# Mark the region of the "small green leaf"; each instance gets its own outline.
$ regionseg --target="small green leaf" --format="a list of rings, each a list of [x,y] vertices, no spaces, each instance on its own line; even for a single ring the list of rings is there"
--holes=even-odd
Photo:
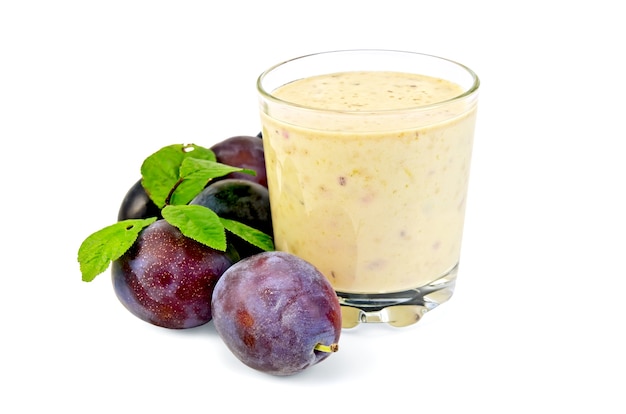
[[[237,221],[223,218],[220,218],[224,228],[257,247],[261,248],[265,251],[270,251],[274,250],[274,246],[272,237],[256,229]]]
[[[141,230],[156,220],[156,217],[145,219],[132,219],[121,221],[106,227],[92,234],[85,239],[79,248],[78,255],[78,259],[83,281],[90,282],[98,275],[104,272],[110,264],[110,262],[118,259],[134,244]]]
[[[211,178],[220,177],[233,172],[244,172],[251,175],[256,175],[256,171],[228,165],[214,161],[196,158],[188,158],[182,161],[180,172],[180,176],[184,178],[195,176],[201,177],[206,180]]]
[[[160,208],[164,207],[170,194],[179,182],[181,165],[186,158],[197,158],[211,161],[215,161],[215,155],[212,150],[193,144],[174,144],[162,148],[145,159],[141,167],[142,183],[146,191],[154,203]]]
[[[162,211],[163,218],[181,231],[183,235],[217,250],[225,251],[227,246],[224,227],[216,213],[206,207],[198,205],[167,205]]]
[[[187,204],[199,193],[200,193],[211,179],[224,176],[232,172],[244,172],[249,174],[256,175],[256,171],[231,166],[209,160],[188,157],[182,161],[180,168],[179,183],[171,197],[170,204],[175,205]]]

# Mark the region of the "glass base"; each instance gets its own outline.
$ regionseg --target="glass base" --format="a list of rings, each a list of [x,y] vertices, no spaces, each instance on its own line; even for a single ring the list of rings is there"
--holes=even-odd
[[[337,292],[342,310],[342,328],[352,328],[362,323],[386,323],[395,327],[404,327],[416,323],[429,311],[450,299],[453,293],[458,269],[458,264],[442,277],[425,286],[405,291],[380,294],[360,294]]]

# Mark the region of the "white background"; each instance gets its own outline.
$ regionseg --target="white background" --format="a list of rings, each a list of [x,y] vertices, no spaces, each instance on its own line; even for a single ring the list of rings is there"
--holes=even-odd
[[[625,80],[623,14],[615,1],[416,1],[318,0],[314,2],[281,1],[23,1],[0,2],[0,135],[2,267],[1,274],[0,411],[6,413],[85,412],[147,413],[228,411],[323,412],[356,411],[470,413],[588,412],[623,413],[626,409],[625,270],[622,262],[626,248],[624,140]],[[455,296],[411,328],[395,329],[374,324],[343,332],[340,352],[295,377],[276,378],[248,369],[230,354],[211,325],[183,332],[154,327],[131,316],[116,299],[107,272],[91,283],[82,283],[75,254],[86,235],[114,222],[121,199],[137,178],[143,158],[166,144],[190,142],[208,146],[231,135],[254,135],[260,130],[254,84],[259,73],[274,63],[304,54],[346,48],[380,48],[410,50],[443,56],[466,64],[477,72],[482,82],[461,268]]]

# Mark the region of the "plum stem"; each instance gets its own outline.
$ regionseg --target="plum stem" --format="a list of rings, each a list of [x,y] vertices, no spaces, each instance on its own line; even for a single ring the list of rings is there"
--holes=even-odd
[[[337,352],[339,348],[337,343],[335,343],[328,345],[320,344],[322,343],[317,343],[313,349],[322,352],[332,353],[333,352]]]
[[[181,176],[170,190],[165,200],[165,205],[169,205],[171,201],[173,194],[183,181],[183,179]]]

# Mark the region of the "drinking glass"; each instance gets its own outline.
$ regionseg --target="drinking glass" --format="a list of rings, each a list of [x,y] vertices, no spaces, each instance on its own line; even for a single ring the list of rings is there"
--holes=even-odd
[[[340,50],[302,56],[274,65],[259,76],[257,83],[270,199],[276,249],[292,253],[312,263],[328,278],[340,299],[344,328],[354,327],[361,323],[380,322],[400,327],[414,324],[428,311],[447,301],[453,293],[459,264],[480,79],[468,67],[448,59],[414,52],[386,50]]]

